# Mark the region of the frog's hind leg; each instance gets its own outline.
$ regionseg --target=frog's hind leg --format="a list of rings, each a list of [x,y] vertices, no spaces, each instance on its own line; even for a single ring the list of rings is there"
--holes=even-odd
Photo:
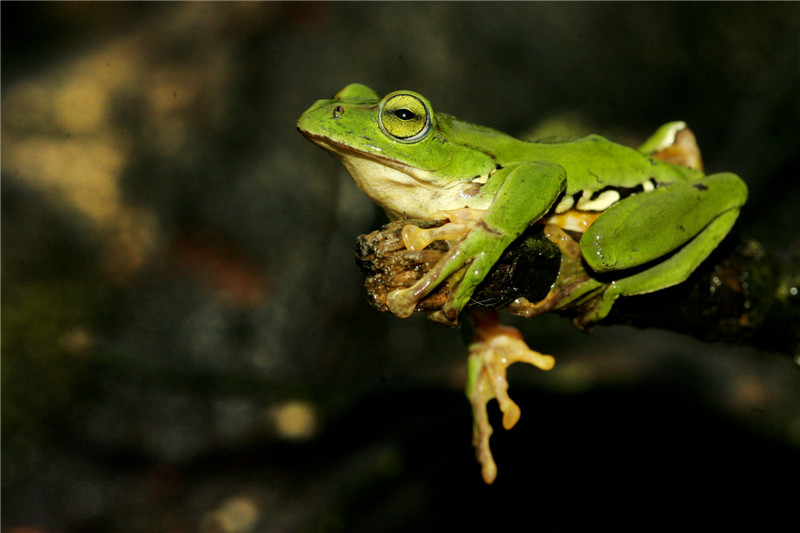
[[[620,293],[631,295],[648,293],[675,285],[685,281],[710,254],[724,238],[733,226],[739,214],[739,209],[728,211],[716,218],[699,234],[667,259],[640,273],[614,282],[612,286]]]
[[[716,247],[731,229],[747,196],[747,187],[739,177],[730,173],[719,173],[696,180],[676,183],[653,191],[629,197],[612,206],[598,218],[581,237],[580,248],[585,261],[594,272],[611,274],[613,280],[592,303],[592,308],[577,322],[580,327],[585,327],[605,317],[618,296],[642,294],[663,289],[685,281]],[[639,267],[644,269],[633,274],[629,269]]]
[[[649,192],[631,196],[611,206],[588,228],[581,238],[580,246],[583,257],[593,271],[602,273],[621,271],[641,266],[666,257],[696,238],[708,227],[707,235],[714,235],[713,228],[719,225],[729,229],[747,195],[747,187],[737,175],[729,173],[719,173],[696,180],[674,183]],[[719,222],[711,226],[714,221],[729,212],[735,213],[729,223]],[[711,236],[699,239],[704,242]]]
[[[666,259],[639,273],[612,282],[593,304],[591,310],[575,320],[578,327],[585,329],[603,318],[609,313],[614,302],[620,295],[631,295],[644,294],[673,286],[685,281],[710,254],[724,238],[733,226],[739,214],[739,209],[733,209],[723,213],[706,226],[698,235]]]
[[[703,170],[702,157],[694,135],[684,122],[677,121],[663,125],[646,141],[639,147],[639,151],[653,156],[658,159],[697,170]]]

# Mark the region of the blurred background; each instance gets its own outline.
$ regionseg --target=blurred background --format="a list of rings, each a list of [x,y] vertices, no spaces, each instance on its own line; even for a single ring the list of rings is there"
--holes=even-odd
[[[520,136],[552,122],[584,128],[634,146],[665,121],[685,119],[697,136],[708,171],[736,171],[750,187],[750,199],[735,230],[774,249],[797,253],[800,96],[800,3],[16,3],[2,2],[2,497],[3,532],[265,531],[436,531],[521,524],[543,530],[650,530],[707,519],[716,526],[755,510],[763,526],[794,513],[800,461],[800,372],[791,355],[702,342],[669,332],[615,327],[584,335],[558,316],[515,321],[532,346],[558,359],[551,373],[513,366],[511,396],[522,406],[523,418],[513,431],[497,430],[492,442],[500,473],[493,487],[484,486],[472,452],[470,407],[463,396],[466,348],[459,333],[417,317],[401,320],[369,308],[354,259],[355,238],[384,224],[385,216],[361,194],[337,161],[298,135],[294,122],[312,103],[357,80],[383,94],[403,88],[420,91],[440,111]]]

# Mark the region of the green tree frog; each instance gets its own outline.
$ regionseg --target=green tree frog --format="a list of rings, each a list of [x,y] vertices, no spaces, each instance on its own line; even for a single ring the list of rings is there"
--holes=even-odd
[[[417,218],[448,220],[443,227],[424,230],[408,225],[403,231],[404,244],[410,249],[422,249],[436,238],[451,241],[449,252],[410,288],[392,291],[386,304],[395,315],[405,318],[414,312],[416,304],[446,279],[452,285],[446,305],[431,318],[454,325],[472,294],[507,247],[533,223],[545,224],[550,238],[563,247],[565,257],[572,244],[573,263],[587,274],[579,285],[548,297],[550,303],[515,301],[513,312],[529,316],[579,300],[584,302],[578,324],[586,328],[605,317],[618,297],[657,291],[683,282],[717,246],[734,224],[748,193],[742,179],[731,173],[704,175],[694,138],[682,121],[664,125],[637,150],[592,134],[569,141],[529,142],[434,111],[428,99],[413,91],[395,91],[382,98],[362,84],[350,84],[330,99],[316,101],[298,120],[298,129],[310,140],[336,155],[365,194],[384,209],[390,219]],[[530,349],[515,329],[500,325],[493,312],[472,313],[476,334],[470,349],[467,394],[473,405],[474,441],[485,481],[491,484],[497,472],[488,443],[491,432],[485,404],[496,398],[503,414],[503,425],[508,429],[517,422],[521,411],[507,395],[506,367],[520,360],[546,370],[553,367],[553,358]]]

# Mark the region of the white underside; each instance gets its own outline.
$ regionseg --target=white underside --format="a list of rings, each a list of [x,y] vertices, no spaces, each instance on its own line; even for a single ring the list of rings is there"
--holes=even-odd
[[[489,205],[479,205],[487,202],[464,193],[468,190],[476,186],[471,182],[457,182],[446,185],[436,184],[437,179],[428,172],[415,168],[405,166],[397,162],[392,162],[392,166],[388,166],[386,161],[374,159],[357,154],[337,152],[343,163],[360,189],[371,199],[385,210],[390,219],[395,220],[403,218],[427,218],[440,211],[469,207],[484,209]]]

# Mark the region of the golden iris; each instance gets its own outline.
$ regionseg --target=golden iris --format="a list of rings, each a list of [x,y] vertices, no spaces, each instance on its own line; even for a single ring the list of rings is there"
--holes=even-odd
[[[383,104],[380,110],[380,123],[385,132],[396,139],[409,142],[418,140],[426,134],[430,125],[430,119],[427,107],[419,98],[409,94],[398,94],[388,98]]]

